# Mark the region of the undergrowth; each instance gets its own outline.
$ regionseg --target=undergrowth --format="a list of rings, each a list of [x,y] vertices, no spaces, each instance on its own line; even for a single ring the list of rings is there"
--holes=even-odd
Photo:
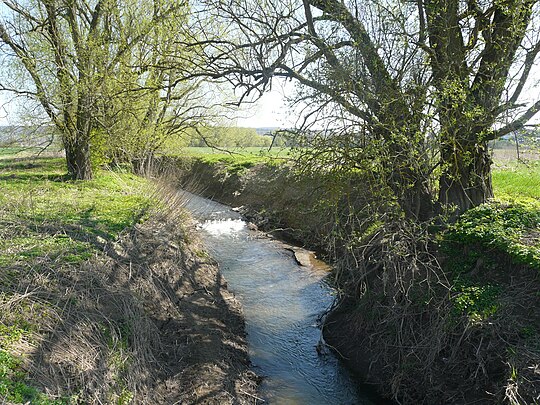
[[[540,201],[525,198],[513,199],[508,198],[505,200],[497,200],[472,209],[463,214],[458,222],[450,227],[444,238],[446,247],[451,242],[462,245],[475,246],[480,246],[485,256],[495,253],[504,253],[509,255],[516,263],[525,264],[540,271]]]

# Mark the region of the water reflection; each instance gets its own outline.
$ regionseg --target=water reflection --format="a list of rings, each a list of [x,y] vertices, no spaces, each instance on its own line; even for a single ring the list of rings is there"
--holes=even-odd
[[[202,229],[208,233],[213,236],[219,236],[223,235],[232,236],[247,228],[245,222],[240,219],[230,219],[220,220],[214,219],[216,220],[208,220],[204,222],[201,226]]]

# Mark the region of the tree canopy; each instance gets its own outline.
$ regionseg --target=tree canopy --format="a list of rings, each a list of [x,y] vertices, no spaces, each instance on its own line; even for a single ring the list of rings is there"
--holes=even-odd
[[[186,84],[178,79],[178,72],[186,68],[186,63],[179,63],[179,53],[183,52],[176,39],[182,37],[189,10],[186,1],[82,0],[32,0],[18,1],[4,0],[0,22],[0,45],[12,68],[23,72],[13,80],[2,80],[2,88],[37,100],[51,121],[59,130],[65,150],[68,171],[72,178],[87,179],[92,177],[90,145],[103,146],[103,134],[107,134],[107,145],[121,145],[122,153],[116,152],[116,157],[123,154],[142,160],[141,154],[154,150],[164,122],[170,124],[167,130],[177,129],[195,115],[190,113],[194,104],[186,103],[189,98],[195,100],[196,81]]]
[[[1,50],[15,60],[32,86],[24,88],[5,82],[3,88],[35,98],[62,134],[69,174],[76,178],[91,178],[90,146],[111,148],[112,159],[130,159],[142,167],[166,135],[192,125],[203,116],[209,99],[201,96],[201,81],[209,79],[228,83],[241,94],[237,104],[250,100],[268,90],[278,77],[298,84],[292,103],[300,112],[299,131],[307,141],[323,139],[318,145],[306,144],[320,157],[329,152],[333,167],[356,168],[368,159],[381,181],[391,189],[407,218],[426,220],[443,211],[458,214],[492,196],[488,142],[525,126],[540,109],[540,100],[527,91],[536,76],[535,62],[540,51],[539,3],[534,0],[420,0],[403,2],[394,0],[263,0],[206,0],[189,5],[185,1],[136,0],[3,0],[0,34]]]
[[[243,98],[268,89],[277,77],[298,82],[300,90],[293,101],[304,110],[302,128],[322,126],[333,132],[348,133],[351,148],[365,149],[367,144],[376,148],[383,176],[408,218],[427,219],[444,208],[456,214],[483,202],[492,195],[488,142],[525,125],[540,110],[540,100],[531,100],[525,90],[534,78],[534,63],[540,50],[538,4],[531,0],[482,1],[422,0],[406,2],[391,0],[306,0],[274,1],[206,0],[205,5],[220,36],[205,42],[204,55],[209,62],[204,68],[217,78],[225,75],[235,78],[235,85],[243,90]],[[333,148],[331,139],[326,146]]]

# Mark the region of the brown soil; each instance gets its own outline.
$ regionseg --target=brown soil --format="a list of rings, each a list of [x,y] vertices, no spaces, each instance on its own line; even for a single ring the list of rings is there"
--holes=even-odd
[[[137,226],[118,243],[110,244],[98,237],[92,242],[99,245],[105,254],[79,268],[56,269],[54,273],[40,274],[40,281],[28,279],[28,284],[33,283],[32,295],[21,298],[37,308],[42,301],[53,302],[55,310],[45,310],[43,317],[44,338],[33,347],[19,348],[28,357],[25,366],[34,384],[52,396],[70,397],[76,403],[109,404],[259,404],[256,391],[259,379],[250,371],[242,312],[239,303],[227,289],[215,263],[207,256],[194,235],[194,228],[179,226],[187,220],[166,214],[160,214]]]

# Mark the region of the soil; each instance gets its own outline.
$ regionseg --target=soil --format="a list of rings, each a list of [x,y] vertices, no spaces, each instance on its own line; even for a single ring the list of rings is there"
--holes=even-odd
[[[249,369],[250,365],[245,337],[245,326],[241,306],[232,293],[228,289],[215,262],[206,256],[198,241],[192,239],[190,245],[185,245],[183,250],[170,241],[172,224],[149,222],[140,234],[147,240],[142,253],[146,263],[153,272],[152,276],[163,289],[156,289],[146,298],[146,310],[159,328],[159,335],[162,346],[158,359],[162,367],[160,378],[148,398],[148,402],[168,404],[176,403],[211,404],[251,404],[257,402],[256,388],[259,380]],[[190,239],[194,237],[194,227],[190,227]]]
[[[28,356],[26,367],[34,384],[52,396],[71,397],[76,403],[191,404],[255,404],[260,402],[257,396],[259,378],[248,369],[250,365],[245,337],[244,320],[240,304],[229,290],[214,261],[208,257],[197,239],[193,226],[178,225],[187,220],[163,213],[137,226],[118,243],[111,244],[97,238],[93,243],[100,244],[104,254],[79,269],[59,270],[52,280],[40,289],[40,294],[57,303],[58,312],[51,319],[46,336]]]

